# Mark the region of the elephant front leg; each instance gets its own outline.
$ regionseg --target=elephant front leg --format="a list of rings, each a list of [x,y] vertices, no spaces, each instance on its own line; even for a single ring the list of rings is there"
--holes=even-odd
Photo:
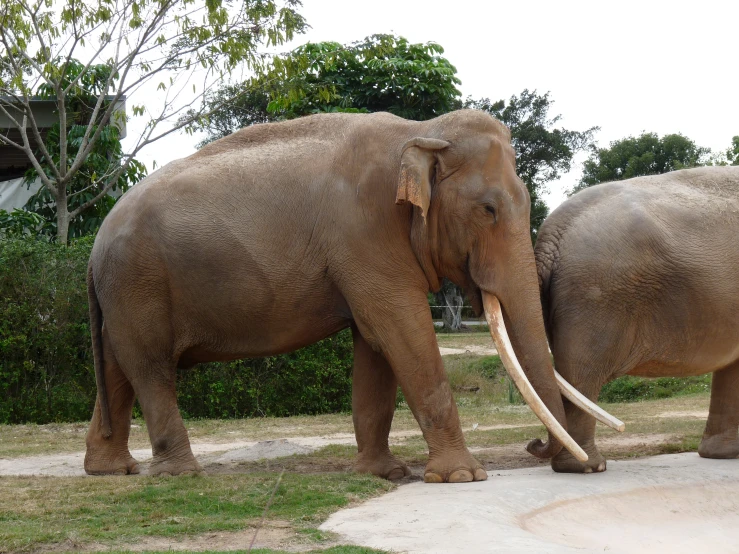
[[[713,374],[710,406],[708,419],[704,433],[698,452],[701,457],[722,459],[737,458],[739,454],[739,440],[738,436],[739,418],[739,362]]]
[[[481,481],[487,479],[487,474],[480,463],[470,454],[465,445],[458,413],[445,372],[434,334],[433,324],[425,306],[423,311],[416,309],[415,313],[426,314],[428,320],[419,325],[407,320],[401,325],[391,327],[386,321],[382,338],[383,350],[403,391],[405,398],[419,425],[429,448],[429,461],[425,469],[424,480],[432,483]]]
[[[400,479],[411,474],[408,466],[390,453],[388,442],[388,438],[394,413],[397,390],[397,382],[390,366],[382,354],[373,351],[355,327],[353,327],[354,353],[352,396],[352,414],[358,448],[358,455],[355,469],[359,472],[368,473],[391,480]]]

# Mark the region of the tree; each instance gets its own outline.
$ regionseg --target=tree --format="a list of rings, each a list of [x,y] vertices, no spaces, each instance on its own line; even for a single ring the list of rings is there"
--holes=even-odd
[[[74,238],[93,233],[116,202],[110,194],[98,195],[101,189],[121,194],[146,175],[145,165],[131,157],[125,171],[118,172],[123,154],[118,125],[109,124],[104,126],[78,170],[70,179],[66,187],[68,238]],[[96,100],[96,95],[107,80],[109,67],[103,64],[91,66],[86,79],[78,81],[78,85],[71,88],[66,97],[69,125],[66,135],[68,158],[76,157]],[[58,207],[48,187],[43,187],[31,197],[25,207],[29,211],[41,217],[41,224],[28,228],[39,234],[52,238],[57,237],[60,219],[64,220],[66,216],[58,214]],[[60,148],[60,127],[58,121],[49,129],[44,141],[44,147],[55,163],[59,164]],[[49,180],[54,179],[54,169],[44,157],[40,149],[36,149],[35,154],[41,168]],[[76,79],[85,66],[77,60],[71,59],[65,78],[66,82]],[[54,91],[45,83],[39,87],[37,97],[42,98],[55,98]],[[30,184],[40,176],[34,167],[26,173],[26,182]],[[117,175],[117,180],[111,183],[96,178],[105,175]],[[83,205],[95,199],[83,210]]]
[[[456,87],[460,82],[456,75],[456,69],[443,55],[444,49],[436,43],[412,44],[402,37],[381,34],[347,45],[332,42],[308,43],[283,56],[273,59],[271,65],[257,77],[236,86],[222,87],[208,97],[209,117],[203,118],[196,127],[207,132],[206,143],[251,124],[296,117],[322,112],[368,112],[386,111],[407,119],[422,120],[430,119],[459,107],[461,93]],[[224,99],[238,96],[236,100],[223,109]]]
[[[627,179],[639,176],[659,174],[680,169],[705,165],[708,160],[709,148],[699,147],[690,139],[680,134],[669,134],[661,138],[655,133],[643,133],[637,137],[631,137],[611,142],[609,148],[593,148],[590,157],[584,163],[583,175],[580,181],[573,189],[570,194],[599,183]]]
[[[539,228],[548,214],[548,208],[541,198],[547,191],[546,185],[570,170],[573,158],[576,153],[592,146],[594,133],[600,128],[594,126],[584,131],[574,131],[562,128],[552,128],[561,120],[561,115],[556,115],[550,119],[548,114],[553,103],[548,92],[540,96],[536,90],[532,91],[526,89],[519,95],[511,96],[507,104],[503,99],[493,103],[488,99],[475,100],[468,98],[465,102],[465,106],[486,111],[507,125],[511,132],[511,140],[516,153],[516,171],[528,188],[531,199],[531,233],[533,242]]]
[[[716,165],[720,166],[733,165],[739,165],[739,136],[734,136],[732,139],[732,143],[730,147],[723,151],[711,156],[707,165]]]
[[[10,120],[18,136],[0,130],[0,142],[24,151],[55,206],[57,241],[67,243],[70,219],[91,208],[119,183],[139,150],[206,115],[208,106],[193,109],[203,98],[204,92],[239,68],[249,70],[263,66],[267,58],[256,49],[262,45],[280,45],[305,29],[305,21],[296,11],[299,0],[105,0],[17,0],[0,5],[0,113]],[[93,195],[72,209],[68,203],[85,162],[117,121],[120,102],[156,81],[157,96],[148,95],[146,103],[130,107],[134,117],[146,117],[146,125],[128,152],[120,152],[119,163],[109,165],[103,174],[88,174],[87,191]],[[32,93],[42,86],[56,100],[58,111],[58,142],[47,148],[31,105]],[[70,101],[79,87],[95,94],[86,105],[90,115],[69,140],[74,118]],[[75,63],[74,54],[88,52],[83,65]]]

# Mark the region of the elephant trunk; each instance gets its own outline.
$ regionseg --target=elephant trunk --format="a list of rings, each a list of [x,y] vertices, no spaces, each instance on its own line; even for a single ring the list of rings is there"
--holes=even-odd
[[[483,291],[483,305],[493,339],[506,369],[527,403],[549,431],[551,440],[545,445],[538,440],[532,441],[527,448],[530,452],[538,457],[554,457],[564,445],[578,460],[587,461],[587,455],[573,439],[567,434],[564,407],[546,346],[542,319],[535,317],[537,310],[533,307],[534,317],[527,318],[523,316],[511,318],[503,312],[498,297]],[[512,332],[510,338],[508,334],[508,326]]]

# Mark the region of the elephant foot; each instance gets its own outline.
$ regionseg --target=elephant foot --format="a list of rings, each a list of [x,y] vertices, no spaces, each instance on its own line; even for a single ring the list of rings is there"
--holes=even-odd
[[[150,476],[166,476],[187,475],[200,474],[204,473],[202,468],[192,455],[183,459],[164,458],[155,456],[153,459],[148,472]]]
[[[551,465],[554,472],[567,473],[598,473],[606,471],[607,464],[605,459],[594,446],[593,447],[584,449],[588,455],[588,460],[585,462],[581,462],[564,449],[552,459]]]
[[[359,454],[355,467],[355,471],[362,473],[368,473],[389,480],[398,480],[411,475],[409,467],[389,452],[386,452],[380,455],[376,455],[372,456],[363,454]]]
[[[108,456],[96,454],[95,451],[88,448],[84,461],[84,466],[85,472],[89,475],[117,475],[138,474],[140,471],[137,461],[132,457],[128,451],[122,452],[118,455]]]
[[[739,440],[735,431],[728,433],[708,436],[704,435],[698,450],[699,456],[704,458],[723,459],[731,459],[739,457]]]
[[[428,483],[441,483],[446,482],[453,483],[457,483],[487,480],[488,476],[481,464],[466,451],[438,455],[433,457],[428,463],[425,469],[424,481]]]

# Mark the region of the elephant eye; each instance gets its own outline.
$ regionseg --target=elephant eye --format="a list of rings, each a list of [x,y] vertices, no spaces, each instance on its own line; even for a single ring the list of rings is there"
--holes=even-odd
[[[497,217],[495,207],[491,205],[486,205],[485,208],[486,212],[493,216],[497,221]]]

